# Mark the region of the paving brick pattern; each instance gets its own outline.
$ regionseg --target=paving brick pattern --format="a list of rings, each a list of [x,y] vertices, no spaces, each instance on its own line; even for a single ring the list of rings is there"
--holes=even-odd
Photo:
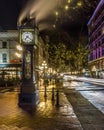
[[[52,96],[52,92],[50,91],[52,86],[48,89],[47,96],[48,97],[44,98],[44,92],[42,87],[40,90],[40,101],[36,108],[35,108],[31,111],[26,111],[18,107],[18,92],[10,92],[0,93],[0,130],[82,130],[81,124],[75,114],[71,105],[68,101],[66,97],[63,92],[60,92],[59,105],[60,103],[59,107],[56,107],[56,101],[53,101],[51,100]]]

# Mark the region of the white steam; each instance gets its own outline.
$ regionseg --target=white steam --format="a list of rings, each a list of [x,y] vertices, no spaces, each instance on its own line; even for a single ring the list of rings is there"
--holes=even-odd
[[[47,18],[54,13],[54,11],[59,3],[59,1],[61,2],[62,0],[29,0],[29,1],[26,5],[22,10],[18,20],[18,26],[21,26],[24,19],[27,18],[31,19],[35,19],[35,23],[39,26],[40,21],[41,21]],[[45,26],[40,28],[44,28],[47,27],[46,24],[42,23],[44,24],[41,24],[42,27],[42,25]]]

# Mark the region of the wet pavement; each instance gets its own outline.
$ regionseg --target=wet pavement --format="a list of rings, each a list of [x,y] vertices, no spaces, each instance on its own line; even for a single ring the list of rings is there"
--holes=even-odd
[[[70,89],[72,88],[76,90],[80,93],[82,93],[80,94],[84,96],[82,97],[84,97],[90,102],[98,109],[104,114],[104,86],[100,85],[97,84],[97,85],[89,83],[83,82],[72,81],[71,83],[67,82],[64,82],[64,86]]]
[[[93,104],[88,101],[89,100],[85,98],[76,90],[75,89],[73,85],[73,82],[66,82],[66,84],[64,86],[64,92],[68,100],[71,104],[73,107],[74,111],[78,118],[84,130],[104,130],[104,114],[101,112],[95,107],[94,106]]]
[[[47,96],[45,99],[44,94],[44,90],[43,86],[41,86],[39,94],[40,101],[37,107],[30,111],[26,111],[19,107],[18,104],[18,91],[8,92],[0,93],[0,130],[82,130],[81,124],[80,123],[73,110],[73,108],[62,91],[59,94],[59,105],[60,106],[56,107],[56,96],[55,97],[55,101],[53,101],[51,100],[52,96],[52,92],[51,91],[53,86],[51,85],[49,85],[47,91]],[[54,94],[56,95],[56,93]]]

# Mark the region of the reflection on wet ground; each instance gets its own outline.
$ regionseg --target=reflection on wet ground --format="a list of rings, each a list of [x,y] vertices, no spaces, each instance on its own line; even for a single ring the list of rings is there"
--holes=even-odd
[[[0,93],[0,130],[14,129],[16,130],[20,129],[27,130],[31,130],[29,129],[36,130],[70,130],[68,129],[75,130],[82,130],[80,123],[77,118],[73,111],[71,104],[68,101],[65,96],[61,91],[60,96],[60,107],[56,107],[56,102],[51,100],[52,93],[50,92],[46,93],[48,94],[47,98],[44,98],[44,93],[42,90],[40,93],[40,101],[38,105],[34,108],[31,110],[25,110],[19,107],[18,104],[18,92],[12,92]]]
[[[78,91],[87,99],[97,108],[104,114],[104,86],[92,84],[91,83],[81,82],[73,81],[71,82],[66,82],[65,81],[64,86],[65,84],[68,89],[72,89],[72,88],[77,90]]]

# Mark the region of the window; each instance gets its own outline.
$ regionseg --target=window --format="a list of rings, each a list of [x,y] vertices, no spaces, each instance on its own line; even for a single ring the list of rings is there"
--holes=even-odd
[[[98,46],[100,46],[100,40],[98,43]]]
[[[100,57],[100,49],[98,52],[98,57]]]
[[[98,58],[97,53],[97,49],[96,52],[96,60]]]
[[[104,48],[102,48],[102,56],[104,56]]]
[[[102,38],[102,44],[104,44],[104,38]]]
[[[7,48],[7,42],[2,42],[2,48]]]
[[[101,31],[99,31],[98,34],[99,37],[101,35]]]
[[[102,27],[102,34],[104,34],[104,27]]]
[[[4,53],[2,55],[2,62],[5,63],[7,62],[7,55],[8,54]]]

